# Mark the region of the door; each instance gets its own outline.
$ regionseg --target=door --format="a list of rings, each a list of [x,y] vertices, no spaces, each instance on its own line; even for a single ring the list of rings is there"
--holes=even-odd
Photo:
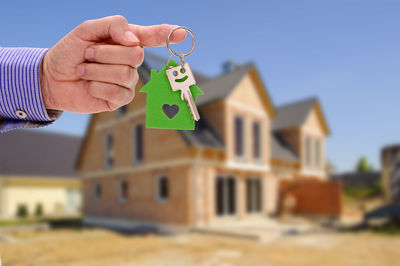
[[[259,178],[247,178],[246,181],[246,207],[247,213],[251,214],[252,213],[260,213],[262,210],[262,180]]]
[[[219,216],[236,215],[236,181],[234,177],[230,176],[226,177],[218,176],[215,183],[215,205],[216,215]]]

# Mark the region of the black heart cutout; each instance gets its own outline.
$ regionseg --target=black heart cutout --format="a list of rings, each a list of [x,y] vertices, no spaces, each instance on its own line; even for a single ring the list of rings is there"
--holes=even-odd
[[[172,119],[179,111],[179,107],[178,105],[174,105],[164,104],[162,107],[162,109],[166,116],[170,119]]]

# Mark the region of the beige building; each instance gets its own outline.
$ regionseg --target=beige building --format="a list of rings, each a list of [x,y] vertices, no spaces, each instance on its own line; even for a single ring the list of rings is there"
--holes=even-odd
[[[80,143],[80,137],[75,137],[30,130],[20,130],[0,135],[0,145],[1,149],[0,158],[0,218],[12,218],[16,217],[18,209],[25,208],[28,216],[34,216],[40,208],[43,216],[56,216],[75,215],[80,214],[81,208],[81,184],[79,176],[74,167],[76,157]]]
[[[201,116],[194,131],[145,129],[145,93],[138,93],[132,103],[114,112],[96,114],[92,116],[78,160],[78,167],[83,177],[84,216],[87,223],[117,226],[133,226],[139,224],[152,224],[158,226],[195,226],[213,223],[225,219],[245,219],[249,217],[274,214],[278,209],[279,179],[309,177],[326,180],[325,161],[325,138],[329,132],[318,101],[314,99],[303,101],[278,108],[274,106],[255,66],[250,64],[242,66],[232,66],[223,75],[211,79],[195,72],[198,85],[205,93],[196,100]],[[151,68],[160,69],[166,61],[148,54],[143,64],[139,69],[140,80],[136,89],[140,89],[148,81]]]

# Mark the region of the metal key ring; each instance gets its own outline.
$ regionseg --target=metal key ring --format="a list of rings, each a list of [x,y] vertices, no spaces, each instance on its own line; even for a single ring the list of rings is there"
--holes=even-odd
[[[167,39],[167,47],[171,54],[172,54],[177,57],[182,58],[183,56],[183,58],[191,54],[193,51],[195,47],[196,41],[194,35],[191,30],[190,31],[187,27],[179,26],[170,31],[168,36]],[[181,54],[183,53],[178,54],[173,51],[170,46],[170,37],[175,30],[179,30],[177,29],[183,29],[190,33],[191,36],[193,41],[192,47],[189,52],[185,53],[187,54]]]

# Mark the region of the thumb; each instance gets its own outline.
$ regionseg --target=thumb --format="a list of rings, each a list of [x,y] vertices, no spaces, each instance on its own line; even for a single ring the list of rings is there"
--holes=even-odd
[[[119,44],[127,46],[132,46],[139,45],[140,41],[132,31],[130,31],[128,23],[126,19],[123,16],[117,15],[94,20],[90,20],[86,21],[80,25],[76,29],[77,33],[80,38],[87,41],[102,41],[110,39]]]

